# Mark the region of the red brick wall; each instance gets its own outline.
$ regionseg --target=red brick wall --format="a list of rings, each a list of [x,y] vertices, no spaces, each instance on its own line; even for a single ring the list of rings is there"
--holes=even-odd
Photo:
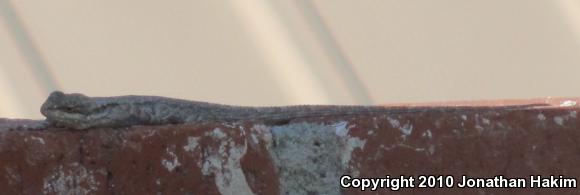
[[[444,179],[453,178],[454,188],[401,188],[397,192],[385,187],[377,189],[378,194],[416,193],[499,194],[504,193],[579,194],[578,189],[518,188],[505,189],[491,188],[456,188],[462,175],[475,178],[488,178],[501,175],[505,178],[524,178],[529,181],[530,175],[555,176],[562,175],[566,178],[578,178],[580,174],[580,121],[577,117],[576,99],[547,99],[528,101],[511,101],[506,104],[548,103],[548,105],[517,111],[498,108],[464,112],[454,111],[443,112],[433,109],[417,113],[346,117],[309,118],[291,121],[287,124],[267,125],[249,122],[192,124],[157,126],[138,126],[129,128],[77,130],[57,129],[0,131],[0,194],[154,194],[159,192],[168,194],[360,194],[360,189],[340,188],[340,177],[344,175],[360,178],[412,176],[418,180],[420,175],[442,175]],[[474,105],[504,105],[499,102],[460,103]],[[15,121],[1,120],[5,125]],[[366,188],[365,193],[375,194]]]

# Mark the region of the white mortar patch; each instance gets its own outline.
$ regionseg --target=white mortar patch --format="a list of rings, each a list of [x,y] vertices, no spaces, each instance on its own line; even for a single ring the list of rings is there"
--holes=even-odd
[[[345,152],[343,152],[341,157],[341,161],[344,167],[346,167],[349,165],[352,155],[353,150],[357,148],[364,149],[364,146],[366,142],[366,140],[363,140],[357,137],[351,137],[347,139],[346,146],[344,149]]]
[[[575,101],[569,100],[567,100],[563,102],[559,105],[562,107],[567,107],[576,106],[577,104],[577,102]]]
[[[172,149],[166,148],[166,152],[168,153],[171,158],[172,159],[162,159],[161,164],[170,172],[171,172],[177,167],[181,165],[181,164],[178,159],[177,155],[176,154],[175,156],[174,149]],[[172,148],[174,148],[173,146]]]
[[[187,137],[187,145],[183,146],[183,149],[188,152],[192,152],[196,149],[199,144],[199,142],[198,144],[200,138],[199,137],[195,137],[189,136],[191,137]]]
[[[347,124],[347,122],[343,121],[342,122],[336,123],[331,126],[335,127],[335,134],[341,137],[343,137],[347,135],[348,133],[348,129],[346,128]]]
[[[399,128],[400,124],[401,123],[397,120],[389,117],[387,117],[388,122],[390,123],[393,128]]]
[[[403,135],[402,136],[404,139],[407,136],[411,135],[411,134],[413,130],[413,125],[408,122],[401,126],[401,124],[399,120],[388,117],[387,118],[387,119],[393,128],[396,128],[400,130]]]
[[[45,140],[43,138],[34,136],[30,136],[31,139],[39,142],[39,143],[44,145],[45,144]]]
[[[553,121],[557,124],[561,126],[564,125],[564,119],[562,117],[558,116],[554,117],[553,116]]]
[[[412,124],[406,123],[405,125],[399,128],[399,130],[405,135],[403,136],[407,136],[411,135],[412,131],[413,131],[413,127]]]
[[[344,121],[333,124],[329,125],[310,123],[293,123],[286,125],[271,127],[272,140],[267,143],[267,148],[277,168],[281,187],[281,194],[340,194],[340,187],[337,183],[337,178],[349,171],[354,175],[358,172],[357,167],[352,167],[351,162],[352,154],[355,149],[364,147],[366,140],[356,137],[350,137],[348,123]]]
[[[541,113],[540,112],[537,116],[538,120],[541,120],[542,121],[546,119],[545,115],[544,115]]]
[[[569,115],[571,116],[569,117],[576,118],[577,116],[577,112],[575,111],[570,111]]]
[[[244,173],[241,168],[240,160],[245,154],[247,150],[247,142],[242,146],[237,146],[233,139],[225,134],[221,129],[217,128],[212,131],[205,134],[207,136],[212,137],[215,141],[220,143],[220,147],[216,150],[213,148],[209,148],[205,151],[208,155],[201,166],[202,168],[202,174],[207,175],[213,174],[215,177],[215,182],[221,194],[231,195],[232,194],[254,194],[246,181]]]
[[[432,138],[432,133],[430,129],[428,129],[422,134],[422,138],[423,137],[430,139]]]
[[[490,120],[486,118],[482,118],[482,122],[486,125],[490,125],[491,123],[491,121]]]
[[[211,133],[210,135],[215,138],[220,139],[222,139],[226,137],[228,135],[226,134],[219,128],[215,128]]]
[[[84,167],[77,163],[73,163],[66,167],[60,166],[54,170],[53,170],[51,174],[43,179],[44,182],[43,187],[43,193],[48,194],[94,194],[97,190],[100,183],[96,181],[92,171],[87,171]]]

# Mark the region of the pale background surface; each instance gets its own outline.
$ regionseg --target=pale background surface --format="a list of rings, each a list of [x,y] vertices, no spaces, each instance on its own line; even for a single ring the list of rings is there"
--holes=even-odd
[[[67,92],[80,92],[93,96],[107,96],[133,94],[156,95],[240,105],[337,104],[364,104],[453,100],[524,98],[551,96],[580,96],[580,0],[538,1],[521,0],[467,1],[463,0],[421,1],[372,0],[366,1],[247,0],[241,1],[196,1],[180,0],[160,1],[126,0],[58,0],[54,1],[0,0],[0,117],[23,118],[42,118],[38,109],[50,91],[57,89]]]

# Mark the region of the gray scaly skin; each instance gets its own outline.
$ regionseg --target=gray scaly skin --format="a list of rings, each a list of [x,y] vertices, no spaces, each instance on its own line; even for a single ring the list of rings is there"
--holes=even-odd
[[[67,94],[56,90],[50,95],[42,106],[41,113],[45,116],[48,123],[52,126],[76,129],[125,127],[135,125],[154,125],[208,122],[227,122],[245,120],[257,120],[267,122],[285,121],[297,118],[331,116],[345,116],[349,115],[405,113],[426,111],[426,108],[389,108],[377,106],[346,106],[322,105],[267,107],[252,107],[234,106],[153,96],[128,96],[106,97],[89,97],[79,93]],[[443,107],[438,110],[477,110],[478,107]]]

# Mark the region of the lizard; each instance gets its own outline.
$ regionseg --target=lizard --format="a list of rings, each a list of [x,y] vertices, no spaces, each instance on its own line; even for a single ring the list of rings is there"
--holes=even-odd
[[[232,122],[246,120],[255,120],[269,122],[286,121],[298,118],[333,116],[343,116],[423,112],[429,110],[452,111],[476,111],[482,108],[499,108],[497,107],[470,107],[466,106],[448,107],[394,107],[351,105],[305,105],[265,107],[237,106],[179,99],[157,96],[140,96],[132,95],[108,97],[90,97],[80,93],[74,93],[66,94],[60,91],[53,91],[41,107],[41,112],[46,118],[47,123],[51,126],[77,129],[126,127],[136,125],[156,125],[207,122]],[[536,106],[534,105],[521,105],[517,106],[503,106],[509,109],[519,109]]]

